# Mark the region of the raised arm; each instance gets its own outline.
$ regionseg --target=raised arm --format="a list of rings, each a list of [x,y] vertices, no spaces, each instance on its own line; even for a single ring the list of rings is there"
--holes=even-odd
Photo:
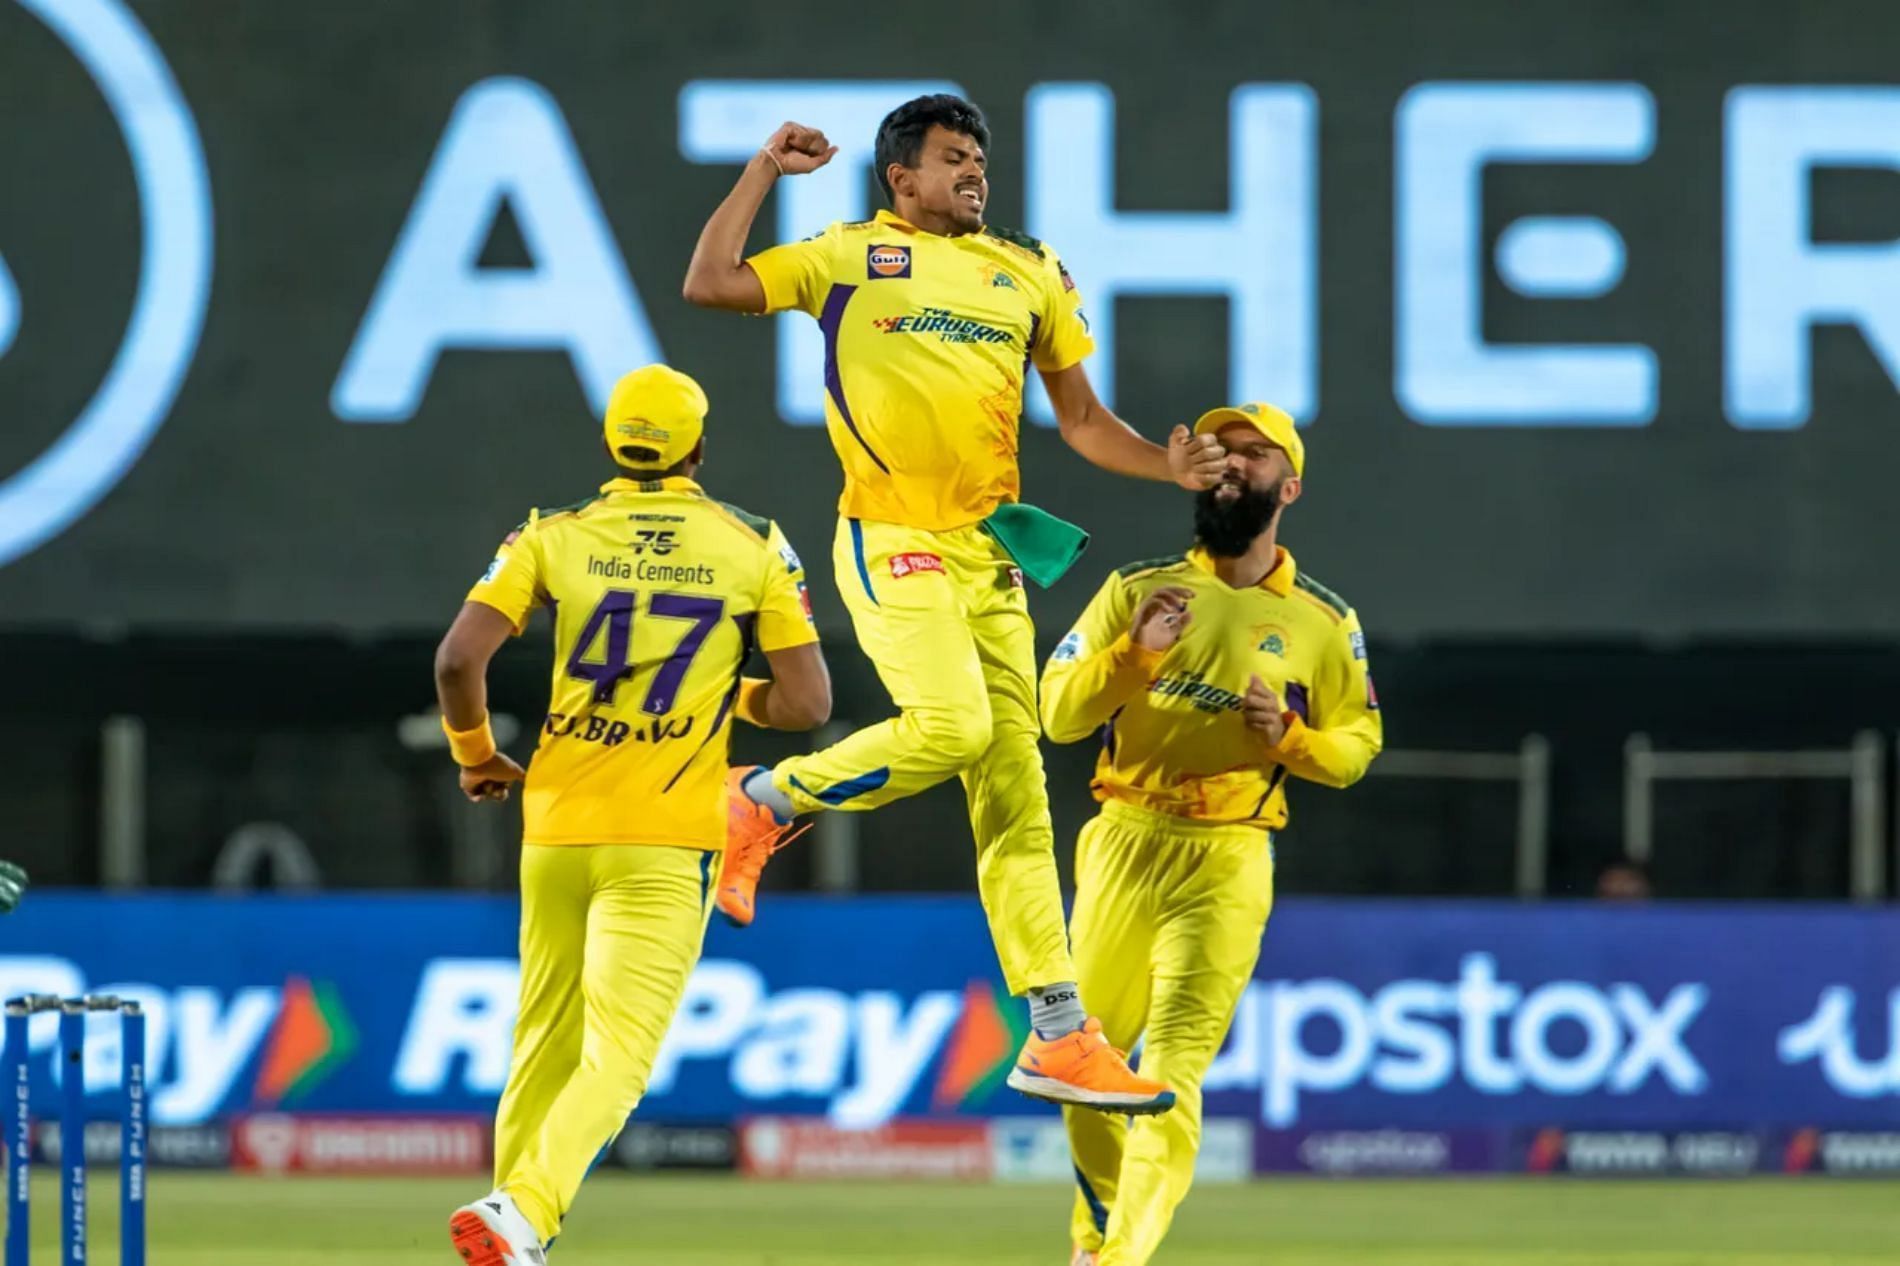
[[[1130,616],[1133,597],[1118,577],[1111,575],[1076,625],[1057,648],[1045,670],[1041,688],[1041,715],[1047,737],[1058,743],[1078,742],[1101,727],[1146,686],[1155,669],[1191,622],[1189,589],[1168,586],[1151,593]]]
[[[744,262],[745,246],[763,199],[781,175],[805,174],[827,164],[837,151],[818,130],[789,122],[782,125],[749,160],[735,185],[703,227],[689,263],[681,292],[687,301],[698,306],[756,313],[767,311],[767,293],[756,272]]]
[[[1223,476],[1225,453],[1213,435],[1193,436],[1185,425],[1176,425],[1166,447],[1147,441],[1099,400],[1080,362],[1059,370],[1042,372],[1063,440],[1096,467],[1131,477],[1168,482],[1196,491],[1216,485]]]

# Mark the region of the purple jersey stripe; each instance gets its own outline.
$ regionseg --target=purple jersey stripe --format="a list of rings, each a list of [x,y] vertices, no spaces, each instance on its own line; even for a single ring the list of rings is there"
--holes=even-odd
[[[844,396],[838,362],[838,336],[844,310],[858,287],[852,285],[834,284],[828,293],[819,321],[825,344],[825,382],[827,391],[846,427],[881,471],[888,475],[890,469],[858,430]]]
[[[1286,778],[1287,770],[1284,765],[1276,765],[1269,776],[1267,788],[1262,795],[1249,816],[1253,818],[1259,817],[1273,794]]]

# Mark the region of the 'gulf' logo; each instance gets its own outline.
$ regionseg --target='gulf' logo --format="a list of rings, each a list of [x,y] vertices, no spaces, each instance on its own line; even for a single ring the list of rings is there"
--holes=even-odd
[[[868,247],[868,273],[871,278],[887,278],[906,277],[910,276],[911,258],[910,248],[905,246],[874,246]]]

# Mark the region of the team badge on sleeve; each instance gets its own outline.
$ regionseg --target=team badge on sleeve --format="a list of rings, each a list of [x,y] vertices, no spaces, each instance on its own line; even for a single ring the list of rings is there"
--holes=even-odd
[[[478,583],[489,583],[493,581],[507,561],[507,549],[515,544],[521,537],[521,529],[517,528],[508,532],[495,556],[482,574]]]
[[[1353,659],[1358,660],[1365,660],[1367,656],[1365,638],[1362,631],[1356,630],[1349,633],[1349,642]]]
[[[785,543],[780,547],[779,554],[786,566],[788,573],[794,573],[802,569],[802,562],[790,543]]]
[[[1052,654],[1052,660],[1064,662],[1074,661],[1082,655],[1084,644],[1084,638],[1081,630],[1072,630],[1061,641]]]

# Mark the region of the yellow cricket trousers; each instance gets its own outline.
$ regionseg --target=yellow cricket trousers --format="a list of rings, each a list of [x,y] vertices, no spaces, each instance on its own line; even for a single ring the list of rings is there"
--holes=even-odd
[[[1072,1241],[1098,1252],[1099,1266],[1137,1266],[1150,1260],[1191,1184],[1201,1135],[1202,1083],[1254,970],[1272,901],[1273,865],[1269,838],[1257,828],[1206,824],[1109,801],[1078,837],[1072,934],[1081,987],[1111,1043],[1126,1050],[1143,1037],[1139,1072],[1167,1083],[1178,1096],[1173,1110],[1133,1120],[1075,1107],[1064,1112],[1079,1184],[1072,1215]]]
[[[656,1054],[700,954],[719,854],[681,847],[637,845],[559,846],[525,845],[521,860],[520,999],[509,1078],[496,1114],[495,1184],[510,1194],[545,1242],[556,1233],[594,1159],[619,1131],[643,1095]]]
[[[975,525],[941,533],[845,518],[834,543],[834,573],[861,644],[899,710],[898,716],[854,733],[826,750],[782,762],[773,778],[801,813],[830,809],[866,810],[912,795],[957,774],[965,787],[976,850],[978,888],[1007,985],[1012,993],[1073,978],[1039,740],[1034,633],[1019,572],[1001,546]]]

